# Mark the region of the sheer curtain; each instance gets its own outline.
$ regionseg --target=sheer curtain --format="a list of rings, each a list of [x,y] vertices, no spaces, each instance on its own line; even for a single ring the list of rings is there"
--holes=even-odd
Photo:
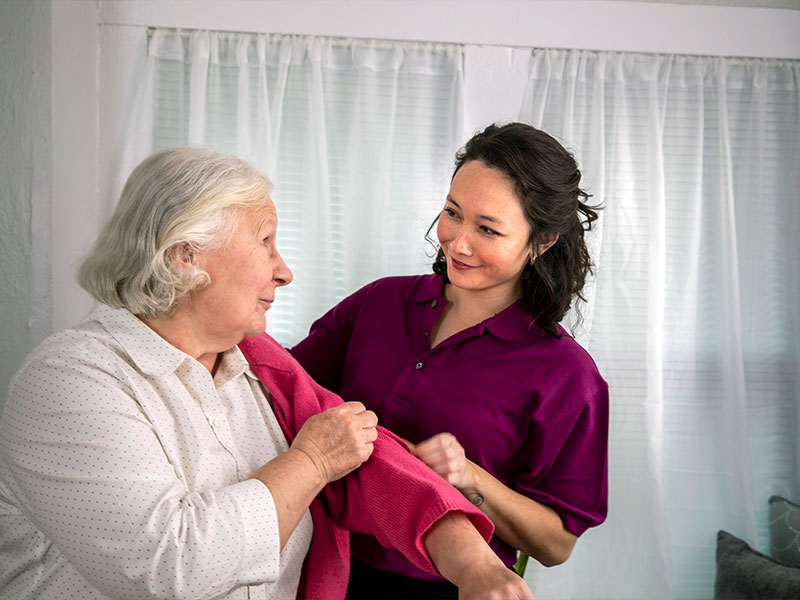
[[[498,63],[497,70],[523,78],[503,88],[509,94],[519,89],[520,117],[560,138],[578,156],[586,187],[605,208],[589,240],[598,266],[577,336],[588,348],[611,385],[610,492],[608,522],[584,534],[567,564],[546,570],[530,562],[526,576],[538,600],[578,598],[711,598],[713,594],[715,535],[722,527],[763,551],[767,549],[767,498],[775,493],[800,501],[800,423],[800,109],[797,62],[533,49],[529,69],[517,69],[524,51],[510,48],[516,67]],[[352,290],[379,275],[428,272],[429,258],[423,237],[447,190],[454,152],[465,140],[464,72],[493,71],[488,61],[502,59],[502,51],[462,46],[154,29],[151,33],[146,68],[119,171],[120,178],[152,150],[191,143],[206,145],[247,157],[274,177],[280,248],[296,277],[269,312],[271,334],[287,345],[303,336],[311,321]]]
[[[147,65],[119,172],[119,185],[137,162],[153,151],[183,145],[202,145],[243,156],[267,172],[276,184],[273,196],[279,216],[278,247],[296,277],[292,285],[281,289],[268,315],[270,332],[283,344],[293,344],[305,335],[311,322],[348,293],[379,276],[429,271],[431,249],[423,237],[440,208],[448,187],[453,154],[462,142],[462,46],[355,40],[329,38],[154,29],[150,32]]]
[[[546,50],[535,50],[520,117],[557,136],[575,150],[594,200],[603,204],[602,226],[592,237],[598,269],[587,308],[589,325],[580,334],[611,385],[609,521],[586,534],[567,564],[551,570],[535,569],[529,576],[538,598],[706,598],[713,596],[715,535],[722,528],[767,551],[767,500],[772,493],[800,500],[798,445],[800,293],[800,197],[799,64],[792,62]]]

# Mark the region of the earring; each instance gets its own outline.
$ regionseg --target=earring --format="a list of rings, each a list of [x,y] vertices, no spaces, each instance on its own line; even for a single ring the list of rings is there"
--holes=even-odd
[[[535,262],[535,256],[533,255],[531,255],[529,263],[531,267],[532,266],[533,266]]]

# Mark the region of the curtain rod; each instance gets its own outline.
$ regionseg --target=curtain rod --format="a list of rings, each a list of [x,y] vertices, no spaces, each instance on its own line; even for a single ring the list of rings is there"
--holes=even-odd
[[[368,42],[380,48],[391,48],[396,44],[402,44],[407,46],[424,48],[437,47],[465,48],[465,44],[446,42],[380,39],[309,34],[272,33],[206,29],[194,28],[175,28],[167,27],[163,28],[148,26],[146,30],[148,42],[152,37],[153,33],[158,29],[174,32],[187,39],[193,32],[204,32],[222,35],[271,36],[296,37],[316,37],[331,40],[334,45],[346,46],[354,40],[362,42]]]
[[[272,36],[297,37],[316,37],[331,40],[336,46],[346,46],[353,40],[371,43],[379,48],[390,48],[395,44],[401,44],[428,48],[429,47],[441,46],[465,49],[469,44],[464,43],[423,41],[380,39],[357,37],[348,37],[313,34],[300,34],[255,32],[193,28],[155,27],[150,25],[146,29],[148,44],[156,28],[177,33],[187,39],[191,33],[199,31],[223,35]],[[552,50],[557,51],[569,51],[574,50],[591,54],[619,54],[633,56],[673,56],[690,60],[724,59],[729,64],[742,66],[760,62],[769,63],[774,66],[800,66],[800,60],[784,58],[752,57],[729,57],[714,55],[701,55],[655,52],[638,52],[615,50],[603,50],[514,46],[507,46],[491,45],[497,47],[521,50],[526,50],[531,52]],[[486,44],[476,44],[481,46]]]

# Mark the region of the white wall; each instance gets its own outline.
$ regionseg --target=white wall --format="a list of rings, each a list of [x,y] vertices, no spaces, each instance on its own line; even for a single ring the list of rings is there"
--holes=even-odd
[[[0,157],[0,258],[0,391],[0,409],[3,404],[8,383],[24,357],[51,329],[51,220],[52,192],[51,83],[52,61],[50,37],[51,27],[51,6],[49,2],[0,2]]]
[[[99,111],[97,61],[99,50],[99,34],[97,4],[92,0],[54,0],[52,4],[53,36],[53,165],[53,324],[56,331],[76,322],[89,310],[91,304],[87,295],[75,284],[74,277],[76,266],[96,235],[100,220],[98,190],[98,129]]]
[[[117,186],[117,174],[111,172],[128,117],[137,74],[131,71],[131,54],[143,51],[140,32],[145,26],[159,26],[452,42],[498,46],[497,52],[507,58],[507,73],[489,70],[467,74],[468,118],[475,123],[515,117],[516,107],[504,105],[506,76],[526,66],[526,52],[499,47],[565,47],[625,51],[800,58],[800,10],[594,0],[232,0],[4,0],[0,2],[0,74],[2,139],[0,147],[4,209],[0,245],[4,257],[0,297],[3,307],[0,352],[0,390],[5,391],[10,376],[33,345],[53,327],[57,331],[79,320],[91,307],[90,299],[73,283],[76,263],[89,247],[106,215],[99,209]],[[42,74],[52,67],[52,85]]]

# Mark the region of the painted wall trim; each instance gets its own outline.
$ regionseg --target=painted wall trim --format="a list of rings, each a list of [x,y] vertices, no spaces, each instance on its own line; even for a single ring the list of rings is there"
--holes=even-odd
[[[283,0],[231,0],[224,2],[212,0],[99,0],[101,24],[175,27],[271,33],[285,33],[463,43],[487,45],[549,47],[707,55],[764,57],[800,59],[800,10],[600,0]]]

